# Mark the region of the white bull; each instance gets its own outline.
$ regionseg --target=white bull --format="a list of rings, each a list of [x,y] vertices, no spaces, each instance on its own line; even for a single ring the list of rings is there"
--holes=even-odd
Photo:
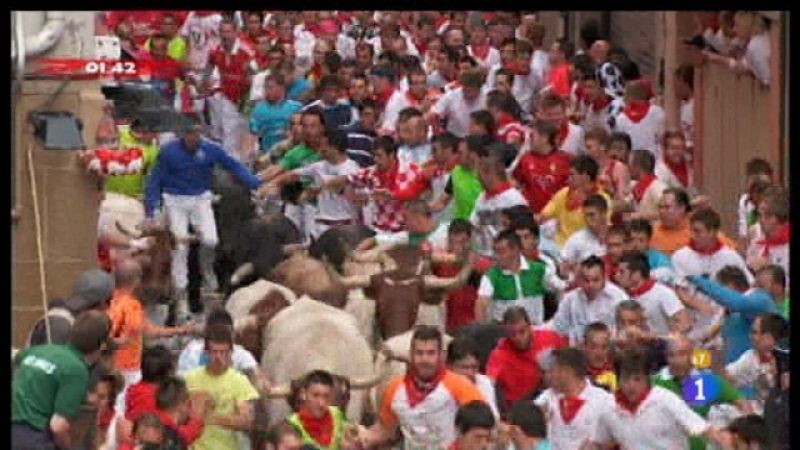
[[[264,334],[264,349],[261,366],[275,386],[268,404],[270,424],[274,424],[289,415],[291,411],[286,401],[281,398],[289,393],[288,383],[303,376],[313,370],[325,370],[350,380],[351,394],[346,413],[351,421],[357,422],[361,419],[367,394],[364,389],[373,386],[385,378],[385,374],[378,373],[374,359],[374,352],[358,328],[355,318],[349,313],[303,296],[273,317],[266,327]]]
[[[260,279],[247,286],[242,287],[233,292],[226,302],[225,307],[226,311],[230,314],[234,322],[234,329],[239,330],[253,323],[256,318],[250,312],[255,305],[273,291],[278,291],[289,304],[295,303],[296,299],[295,293],[281,285]]]

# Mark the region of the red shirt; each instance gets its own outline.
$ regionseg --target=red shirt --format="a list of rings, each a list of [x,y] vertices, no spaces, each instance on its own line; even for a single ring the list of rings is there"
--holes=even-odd
[[[567,185],[569,175],[572,156],[565,152],[559,150],[544,156],[530,151],[525,153],[520,159],[513,173],[514,178],[520,183],[522,192],[534,212],[538,214],[558,191]]]
[[[218,89],[234,104],[238,104],[242,98],[249,94],[250,82],[248,75],[248,69],[250,57],[237,40],[231,52],[226,52],[224,48],[221,46],[211,52],[209,58],[211,66],[217,67],[220,75],[220,85]]]
[[[538,330],[531,326],[532,341],[529,349],[521,352],[515,349],[507,337],[500,340],[494,350],[490,353],[486,369],[487,376],[493,379],[498,387],[502,388],[506,405],[509,406],[540,388],[542,380],[542,374],[536,359],[540,353],[548,349],[564,347],[568,344],[567,339],[550,330]]]
[[[468,283],[462,287],[449,292],[446,301],[446,326],[447,332],[451,334],[461,327],[475,322],[475,304],[477,300],[477,287],[470,283]],[[457,275],[461,268],[456,265],[450,264],[437,264],[432,267],[434,275],[442,277],[453,277]],[[474,266],[475,271],[482,274],[492,266],[492,262],[488,258],[482,257]]]

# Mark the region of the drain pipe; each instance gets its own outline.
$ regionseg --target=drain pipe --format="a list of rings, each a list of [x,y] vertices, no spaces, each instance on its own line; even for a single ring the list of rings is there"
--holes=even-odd
[[[48,11],[43,13],[45,20],[45,24],[42,28],[36,35],[24,38],[24,53],[27,57],[38,56],[51,49],[61,38],[65,29],[66,21],[65,13],[61,11]],[[21,23],[21,14],[18,19]]]
[[[25,38],[21,11],[17,11],[15,15],[15,24],[16,40],[15,38],[16,49],[15,53],[17,74],[16,81],[21,84],[24,78],[25,72],[26,53],[25,46]]]

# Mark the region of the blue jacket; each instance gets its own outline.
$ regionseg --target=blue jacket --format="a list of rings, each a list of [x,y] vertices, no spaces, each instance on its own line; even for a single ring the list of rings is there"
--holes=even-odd
[[[266,152],[274,145],[284,139],[287,134],[287,129],[291,119],[292,115],[299,111],[302,106],[299,102],[292,100],[285,100],[275,104],[265,101],[259,102],[254,109],[250,121],[250,131],[259,136],[261,152]]]
[[[302,94],[313,87],[312,83],[301,77],[297,77],[294,82],[286,87],[286,97],[291,100],[295,101],[299,101]]]
[[[728,310],[728,315],[723,325],[722,334],[727,344],[726,355],[726,364],[735,361],[752,346],[749,336],[749,332],[753,322],[758,315],[767,312],[778,312],[777,306],[769,293],[761,289],[755,289],[746,294],[741,293],[725,287],[715,281],[707,279],[701,276],[696,275],[687,277],[688,280],[697,286],[698,290]]]
[[[649,265],[651,270],[664,267],[672,268],[672,262],[669,256],[657,250],[653,249],[649,249],[646,253],[648,259]]]
[[[162,193],[167,193],[175,195],[199,195],[211,189],[213,177],[214,165],[219,164],[251,189],[257,189],[261,183],[260,179],[251,174],[243,165],[228,155],[219,145],[207,140],[201,140],[198,150],[193,154],[186,150],[182,139],[175,139],[163,145],[158,155],[157,161],[146,180],[145,193],[145,213],[148,218],[152,216],[155,209],[159,205]]]

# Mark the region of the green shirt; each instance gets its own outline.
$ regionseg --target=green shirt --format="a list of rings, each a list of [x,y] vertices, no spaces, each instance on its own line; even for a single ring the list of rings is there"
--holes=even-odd
[[[333,419],[333,431],[331,441],[327,447],[323,446],[317,442],[313,438],[304,427],[297,413],[290,416],[287,420],[301,435],[303,445],[311,445],[323,450],[339,450],[344,432],[344,426],[346,422],[343,412],[338,408],[334,406],[328,406]]]
[[[143,195],[145,178],[150,168],[155,164],[158,153],[158,146],[155,142],[149,144],[136,140],[131,133],[128,127],[118,127],[120,149],[126,149],[134,147],[139,147],[142,151],[143,166],[141,171],[136,173],[123,175],[110,175],[105,178],[105,192],[111,192],[137,199],[142,199]]]
[[[312,163],[319,161],[321,158],[320,154],[304,144],[301,144],[296,146],[287,152],[280,161],[279,163],[282,168],[287,171],[294,170]]]
[[[720,404],[731,404],[738,400],[743,399],[741,392],[717,374],[712,374],[716,381],[720,386],[720,395],[717,400],[704,406],[690,407],[698,414],[704,418],[706,418],[712,406]],[[683,398],[683,391],[682,382],[673,377],[670,372],[667,366],[656,374],[651,376],[651,380],[652,384],[662,387],[671,391]],[[691,436],[689,440],[691,450],[705,450],[706,446],[706,440],[701,437]],[[697,370],[693,370],[692,374],[704,373]]]
[[[786,320],[790,320],[790,299],[788,295],[786,295],[782,303],[779,305],[780,313]]]
[[[186,40],[182,37],[177,35],[169,41],[167,51],[167,55],[172,58],[179,62],[183,62],[187,55],[187,47]],[[150,50],[151,39],[148,39],[145,43],[146,50]]]
[[[204,366],[187,373],[184,378],[189,392],[202,391],[208,393],[214,401],[212,415],[229,416],[237,413],[237,404],[241,402],[248,402],[259,398],[259,394],[245,375],[232,368],[228,369],[224,374],[217,376],[210,375]],[[193,450],[240,450],[239,433],[229,428],[206,424],[201,435],[192,446]]]
[[[483,189],[478,177],[477,172],[466,168],[461,165],[457,165],[453,170],[451,176],[452,197],[454,202],[453,217],[465,220],[469,220],[475,205],[476,201]]]
[[[12,423],[24,423],[40,430],[48,430],[51,417],[56,414],[67,419],[73,418],[78,412],[87,394],[89,376],[88,369],[79,351],[70,344],[51,344],[31,347],[19,352],[14,360],[17,365],[12,384]]]

